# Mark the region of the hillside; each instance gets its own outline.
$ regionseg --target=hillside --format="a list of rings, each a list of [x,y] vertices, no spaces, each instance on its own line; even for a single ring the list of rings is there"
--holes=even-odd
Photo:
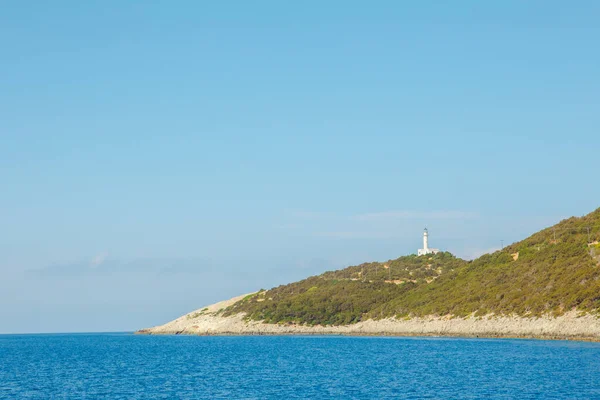
[[[369,319],[441,316],[463,317],[471,314],[484,315],[492,313],[498,315],[539,316],[544,314],[558,316],[570,310],[594,312],[600,308],[600,272],[599,263],[600,247],[597,243],[600,238],[600,209],[580,218],[572,217],[492,254],[488,254],[468,263],[446,252],[433,256],[406,256],[383,263],[367,263],[329,272],[251,295],[224,310],[224,316],[245,313],[249,319],[273,323],[290,323],[314,325],[337,325],[350,324]]]
[[[466,261],[445,252],[429,256],[409,255],[385,262],[366,263],[335,271],[331,271],[296,282],[236,298],[194,311],[162,326],[141,330],[144,334],[305,334],[446,335],[500,337],[532,337],[600,340],[600,209],[582,217],[572,217],[492,254],[487,254],[473,261]]]
[[[253,319],[273,323],[286,322],[328,325],[336,325],[356,323],[370,316],[374,310],[442,277],[464,267],[468,263],[448,253],[440,253],[431,257],[406,256],[383,263],[373,262],[350,267],[336,271],[332,271],[297,282],[277,287],[267,291],[262,290],[234,304],[225,311],[226,316],[243,312]]]

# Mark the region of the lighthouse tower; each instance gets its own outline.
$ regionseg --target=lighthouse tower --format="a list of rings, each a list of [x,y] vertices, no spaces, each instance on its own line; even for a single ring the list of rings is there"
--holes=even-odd
[[[418,249],[418,256],[430,254],[435,254],[439,253],[440,249],[430,249],[428,246],[428,236],[429,236],[427,228],[425,228],[423,234],[423,247],[422,249]]]

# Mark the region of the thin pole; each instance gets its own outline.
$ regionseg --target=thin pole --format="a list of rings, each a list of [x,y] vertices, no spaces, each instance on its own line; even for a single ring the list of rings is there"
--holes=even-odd
[[[588,243],[591,243],[590,231],[590,227],[587,227],[588,239]]]

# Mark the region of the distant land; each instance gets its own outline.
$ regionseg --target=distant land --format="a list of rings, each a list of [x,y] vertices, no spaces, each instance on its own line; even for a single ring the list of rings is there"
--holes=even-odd
[[[492,337],[523,337],[557,339],[600,340],[600,209],[582,217],[571,217],[491,254],[486,254],[472,261],[463,260],[447,252],[433,254],[405,256],[385,262],[372,262],[331,271],[296,282],[241,296],[194,311],[164,325],[137,331],[142,334],[246,335],[255,334],[339,334],[362,335],[434,335]]]

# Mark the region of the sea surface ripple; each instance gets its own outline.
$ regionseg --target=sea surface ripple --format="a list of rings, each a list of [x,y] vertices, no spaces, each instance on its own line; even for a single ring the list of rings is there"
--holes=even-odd
[[[461,399],[496,398],[509,399],[600,399],[600,344],[563,341],[372,337],[235,336],[225,337],[163,336],[145,336],[129,334],[56,334],[52,335],[0,335],[0,399],[82,399],[103,398],[126,399],[276,399],[287,398],[320,399],[332,398]]]

